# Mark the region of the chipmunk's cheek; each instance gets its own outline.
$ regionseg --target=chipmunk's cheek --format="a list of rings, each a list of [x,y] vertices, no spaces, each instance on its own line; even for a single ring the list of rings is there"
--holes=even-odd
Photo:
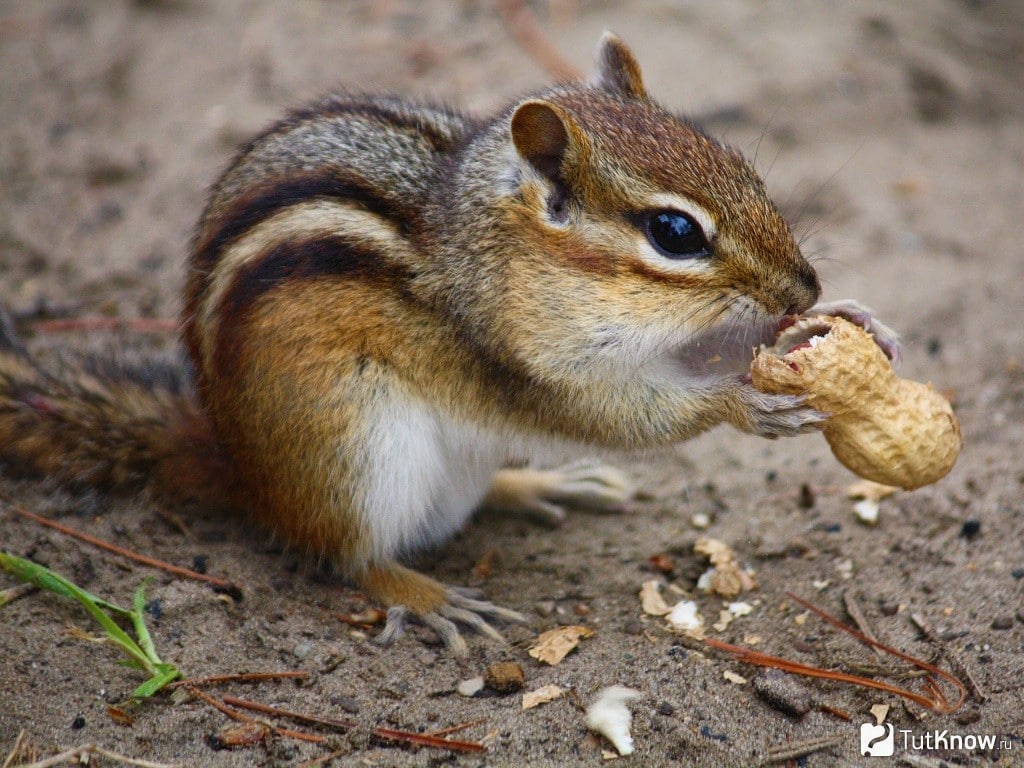
[[[756,349],[763,344],[770,344],[775,338],[777,321],[772,320],[742,326],[726,323],[689,337],[673,351],[672,356],[677,367],[688,377],[720,377],[741,375],[748,371]]]

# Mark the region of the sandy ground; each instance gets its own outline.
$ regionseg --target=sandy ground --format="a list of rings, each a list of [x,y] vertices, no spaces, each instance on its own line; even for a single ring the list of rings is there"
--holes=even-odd
[[[773,748],[829,735],[837,742],[799,762],[807,766],[896,764],[859,756],[859,730],[874,703],[891,703],[889,722],[919,739],[932,731],[999,736],[1004,749],[908,750],[959,765],[1024,765],[1024,323],[1024,254],[1020,234],[1024,128],[1024,10],[1016,0],[762,3],[747,0],[537,3],[546,30],[569,60],[585,68],[602,29],[613,28],[636,48],[652,92],[748,152],[817,263],[829,298],[857,297],[904,334],[906,376],[933,382],[954,397],[967,444],[954,472],[935,486],[885,499],[876,528],[857,524],[843,489],[855,478],[837,465],[818,435],[771,443],[721,429],[673,452],[621,457],[644,491],[627,516],[574,515],[557,532],[523,520],[482,515],[447,548],[421,557],[421,566],[445,582],[468,583],[477,562],[494,551],[494,567],[480,586],[491,599],[529,613],[531,626],[511,629],[508,649],[474,639],[469,659],[450,659],[424,631],[384,651],[333,615],[362,608],[357,597],[233,521],[187,516],[183,526],[143,501],[66,496],[44,483],[0,478],[0,491],[50,518],[186,566],[203,559],[209,572],[242,584],[245,600],[236,603],[198,583],[157,575],[151,623],[158,649],[190,675],[282,669],[310,671],[307,681],[235,685],[220,691],[297,710],[357,720],[358,729],[319,745],[283,738],[235,751],[214,751],[206,739],[227,721],[205,705],[160,696],[139,710],[131,727],[112,722],[106,705],[125,699],[141,678],[116,664],[115,652],[70,636],[70,624],[93,631],[83,611],[43,594],[16,601],[0,613],[0,762],[20,732],[39,758],[90,741],[132,757],[191,766],[296,765],[338,748],[335,765],[600,765],[604,745],[586,732],[581,709],[599,688],[619,682],[644,693],[633,707],[637,765],[746,766],[764,762]],[[511,36],[490,2],[140,0],[119,2],[0,2],[0,295],[37,346],[148,345],[143,334],[30,334],[35,319],[90,315],[171,317],[176,311],[186,240],[210,184],[236,144],[284,109],[336,84],[436,97],[485,111],[548,78]],[[845,618],[842,595],[853,594],[879,638],[919,657],[942,659],[909,621],[911,612],[926,616],[983,693],[954,714],[929,715],[891,695],[818,680],[798,684],[815,708],[803,716],[788,714],[723,672],[754,678],[756,669],[683,642],[641,612],[637,594],[654,554],[668,554],[676,570],[664,579],[691,593],[704,564],[692,551],[694,513],[710,515],[708,534],[729,543],[758,574],[753,612],[713,635],[800,661],[853,671],[879,667],[902,671],[795,608],[783,593],[790,590]],[[2,512],[0,534],[4,549],[38,559],[121,604],[150,571]],[[524,713],[520,695],[461,697],[454,687],[504,659],[523,665],[527,690],[558,683],[574,694]],[[430,731],[474,721],[459,737],[488,744],[483,756],[390,744],[367,734],[374,725]],[[578,622],[595,633],[557,667],[540,665],[525,650],[538,631]],[[700,611],[714,621],[721,599],[699,594]]]

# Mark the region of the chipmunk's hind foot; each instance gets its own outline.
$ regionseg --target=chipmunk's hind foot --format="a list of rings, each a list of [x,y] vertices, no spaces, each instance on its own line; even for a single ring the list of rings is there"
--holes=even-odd
[[[375,641],[384,646],[391,645],[405,634],[409,622],[420,623],[434,631],[453,655],[467,656],[469,648],[459,628],[463,627],[474,633],[485,636],[503,645],[508,644],[501,633],[490,624],[489,620],[523,624],[527,622],[526,617],[519,613],[473,597],[469,591],[448,587],[422,574],[395,564],[370,568],[357,580],[368,596],[388,607],[385,626]]]
[[[481,504],[483,508],[533,516],[551,525],[558,525],[564,522],[568,508],[602,512],[622,512],[628,510],[628,502],[636,490],[627,474],[616,468],[587,460],[550,470],[540,470],[529,468],[502,469],[494,474],[491,488]]]

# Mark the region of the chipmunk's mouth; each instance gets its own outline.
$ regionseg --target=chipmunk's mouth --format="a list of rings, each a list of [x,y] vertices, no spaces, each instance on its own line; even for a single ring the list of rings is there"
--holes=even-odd
[[[764,345],[779,355],[785,355],[802,348],[813,347],[821,340],[828,335],[833,327],[818,317],[797,317],[787,316],[779,325],[779,333],[773,342],[769,342]]]

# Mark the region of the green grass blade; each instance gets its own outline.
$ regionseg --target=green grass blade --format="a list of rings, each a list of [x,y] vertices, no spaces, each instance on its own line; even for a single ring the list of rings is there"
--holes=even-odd
[[[0,551],[0,566],[19,579],[27,581],[56,594],[76,600],[87,610],[102,627],[112,642],[117,645],[126,653],[148,674],[153,675],[156,671],[153,664],[136,642],[121,629],[99,606],[102,601],[55,572],[31,561]],[[119,608],[118,612],[129,615],[131,613]]]
[[[133,693],[133,697],[138,698],[146,698],[153,695],[169,683],[181,677],[181,674],[175,666],[168,664],[158,664],[156,674],[152,677],[140,685]]]
[[[145,608],[146,604],[144,592],[146,587],[153,579],[147,578],[136,588],[133,599],[133,609],[131,616],[137,639],[140,646],[147,657],[155,666],[162,663],[157,653],[152,639],[145,622]]]
[[[39,587],[63,596],[75,599],[79,599],[65,588],[69,583],[81,594],[85,596],[97,606],[103,609],[125,617],[130,617],[131,611],[110,603],[72,583],[45,567],[26,559],[4,552],[0,552],[0,569],[6,570],[21,581],[34,584]]]
[[[83,605],[105,631],[109,639],[127,654],[129,658],[118,661],[122,665],[142,670],[150,676],[132,695],[136,698],[145,698],[151,696],[182,674],[174,665],[162,662],[157,654],[152,638],[145,623],[145,588],[152,579],[145,579],[133,593],[133,610],[127,610],[109,603],[81,588],[54,571],[28,560],[0,551],[0,569],[6,570],[17,578],[64,597],[72,598]],[[108,616],[106,610],[131,619],[138,641],[134,640]]]

